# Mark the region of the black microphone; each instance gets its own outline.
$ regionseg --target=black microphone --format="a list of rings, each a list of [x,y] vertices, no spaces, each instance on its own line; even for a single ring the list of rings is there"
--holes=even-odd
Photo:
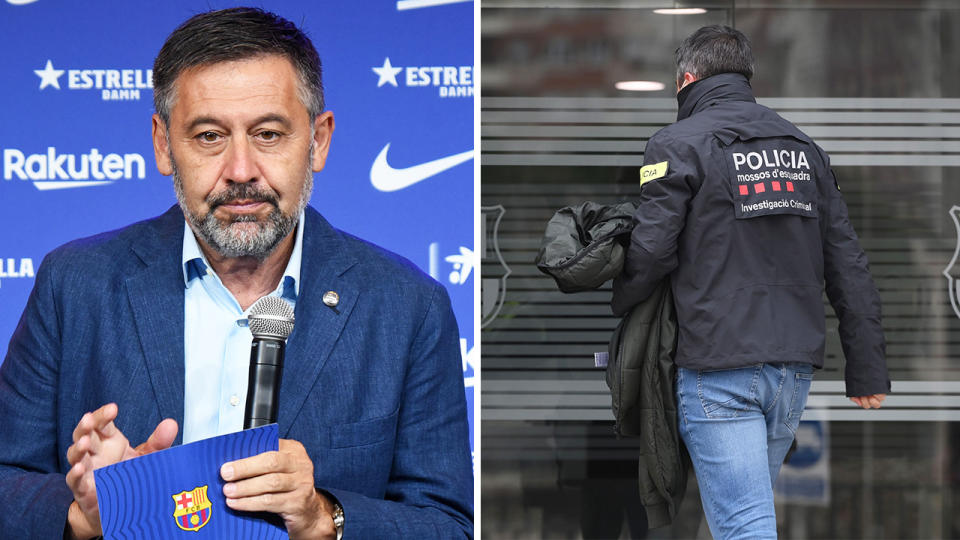
[[[294,324],[294,310],[288,302],[277,296],[268,296],[260,299],[251,307],[248,318],[250,330],[253,336],[252,342],[244,420],[244,430],[277,422],[278,400],[284,356],[285,341],[292,331]]]

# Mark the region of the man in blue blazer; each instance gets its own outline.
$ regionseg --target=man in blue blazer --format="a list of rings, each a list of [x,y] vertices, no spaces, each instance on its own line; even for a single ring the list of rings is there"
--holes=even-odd
[[[157,218],[65,245],[46,256],[0,372],[0,528],[5,536],[21,538],[91,538],[101,533],[92,469],[186,441],[238,430],[237,392],[227,397],[240,379],[245,392],[246,359],[241,356],[240,377],[229,353],[249,347],[249,331],[236,324],[257,299],[273,293],[295,304],[296,323],[287,345],[278,418],[281,450],[226,464],[221,470],[227,504],[235,510],[273,512],[283,519],[291,538],[446,538],[472,536],[472,478],[457,328],[445,290],[404,259],[331,227],[308,203],[314,173],[323,169],[334,125],[332,113],[324,112],[317,54],[309,41],[292,23],[260,10],[238,8],[198,15],[187,21],[168,38],[155,63],[154,147],[160,172],[173,175],[179,204]]]

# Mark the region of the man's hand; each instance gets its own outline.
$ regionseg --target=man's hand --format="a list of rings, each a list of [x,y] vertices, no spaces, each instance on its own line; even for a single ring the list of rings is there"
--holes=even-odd
[[[336,529],[333,523],[333,504],[314,488],[313,464],[302,444],[294,440],[280,439],[278,452],[267,452],[248,458],[226,463],[221,468],[221,477],[228,482],[223,489],[227,505],[236,511],[264,511],[278,514],[283,517],[290,539],[313,538],[336,538]]]
[[[849,399],[864,409],[880,408],[882,403],[886,399],[886,394],[876,394],[868,396],[850,397]]]
[[[73,493],[74,500],[68,512],[68,527],[73,538],[88,538],[101,534],[100,521],[93,473],[95,469],[169,447],[175,439],[178,429],[176,420],[164,419],[145,442],[134,449],[113,422],[118,413],[118,405],[111,403],[84,415],[73,432],[73,444],[68,448],[67,459],[72,466],[66,476],[66,483]]]

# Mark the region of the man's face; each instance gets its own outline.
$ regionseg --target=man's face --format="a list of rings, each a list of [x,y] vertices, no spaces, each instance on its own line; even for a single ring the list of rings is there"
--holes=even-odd
[[[296,72],[289,61],[280,56],[270,55],[191,68],[180,74],[175,82],[175,98],[168,127],[154,115],[154,145],[159,171],[164,174],[173,174],[178,200],[186,218],[201,241],[224,257],[255,257],[262,260],[292,231],[312,189],[312,173],[323,169],[333,127],[332,113],[324,113],[311,123],[307,109],[298,97]]]

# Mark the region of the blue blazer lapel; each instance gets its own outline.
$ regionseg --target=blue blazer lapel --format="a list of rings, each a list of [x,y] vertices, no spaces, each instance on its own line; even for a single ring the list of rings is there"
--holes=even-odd
[[[344,274],[357,262],[344,246],[340,231],[335,230],[316,210],[308,207],[306,211],[306,227],[304,233],[299,293],[296,306],[294,331],[288,339],[281,388],[278,420],[281,438],[286,436],[295,420],[344,328],[360,294],[360,286]],[[329,307],[323,303],[323,294],[333,290],[340,297],[337,307]]]
[[[150,380],[162,418],[175,418],[180,427],[174,444],[181,444],[184,409],[184,286],[181,261],[182,257],[183,213],[175,206],[153,222],[155,234],[145,235],[130,246],[143,265],[130,271],[125,284],[138,338],[144,355]]]

